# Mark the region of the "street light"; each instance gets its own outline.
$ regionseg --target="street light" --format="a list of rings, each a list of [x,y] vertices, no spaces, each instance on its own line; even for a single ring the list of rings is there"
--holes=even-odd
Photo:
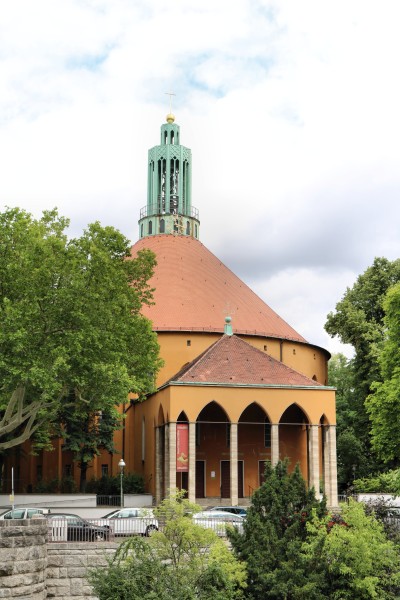
[[[120,469],[120,505],[122,509],[124,505],[123,485],[123,471],[126,464],[123,459],[124,458],[121,458],[118,464],[118,465]]]

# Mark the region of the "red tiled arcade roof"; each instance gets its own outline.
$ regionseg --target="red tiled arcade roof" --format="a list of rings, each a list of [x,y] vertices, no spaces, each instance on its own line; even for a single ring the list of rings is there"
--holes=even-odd
[[[259,385],[306,386],[320,387],[321,384],[290,368],[236,336],[223,335],[221,338],[169,380],[171,382],[228,384]]]
[[[155,305],[143,307],[143,314],[151,320],[155,331],[194,331],[223,332],[225,315],[231,315],[234,333],[251,334],[290,339],[305,342],[307,341],[280,317],[198,240],[190,237],[168,235],[164,234],[142,238],[132,248],[132,256],[144,248],[150,248],[156,255],[158,264],[149,285],[155,288],[154,297]]]

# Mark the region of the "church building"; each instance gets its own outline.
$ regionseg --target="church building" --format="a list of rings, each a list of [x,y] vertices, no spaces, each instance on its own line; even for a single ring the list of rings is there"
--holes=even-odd
[[[157,265],[150,285],[155,288],[153,304],[142,311],[153,323],[165,364],[158,375],[157,391],[140,404],[132,404],[130,419],[126,424],[124,456],[135,472],[142,473],[157,502],[166,496],[170,488],[186,489],[191,501],[222,501],[235,505],[250,497],[263,480],[265,461],[275,462],[288,456],[292,468],[299,462],[304,479],[319,493],[325,492],[330,506],[337,505],[335,402],[335,390],[327,385],[327,365],[330,355],[326,350],[309,343],[265,303],[201,243],[199,213],[191,202],[191,183],[192,163],[191,151],[180,144],[180,128],[171,113],[161,128],[160,144],[149,150],[147,205],[141,210],[139,224],[140,239],[132,248],[132,256],[145,247],[156,253]]]
[[[132,257],[145,247],[156,253],[157,265],[149,286],[155,289],[153,305],[143,307],[143,314],[151,320],[157,336],[164,365],[157,376],[156,391],[140,403],[128,399],[124,407],[125,418],[123,430],[115,436],[116,455],[103,452],[94,460],[87,477],[119,474],[118,463],[122,455],[126,464],[125,472],[142,474],[145,482],[145,491],[151,493],[158,504],[175,487],[186,490],[190,500],[204,504],[221,503],[235,505],[246,502],[263,481],[265,462],[288,458],[291,470],[299,462],[303,477],[318,494],[325,493],[330,506],[337,506],[335,391],[327,384],[327,365],[330,355],[326,350],[309,343],[276,313],[200,242],[199,212],[192,204],[192,151],[181,144],[180,128],[170,113],[161,128],[160,143],[149,150],[147,205],[140,210],[139,239],[132,247]],[[54,440],[54,452],[43,452],[34,457],[16,450],[13,463],[17,465],[20,481],[35,483],[42,477],[48,480],[69,475],[79,482],[79,469],[68,452],[62,452],[62,440]]]

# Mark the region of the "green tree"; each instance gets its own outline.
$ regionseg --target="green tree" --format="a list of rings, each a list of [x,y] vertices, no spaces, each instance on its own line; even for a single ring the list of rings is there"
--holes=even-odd
[[[353,360],[347,358],[342,354],[334,354],[331,358],[328,365],[328,376],[329,384],[337,388],[336,395],[337,429],[337,458],[339,490],[345,492],[352,484],[355,474],[360,476],[369,473],[369,462],[366,456],[363,440],[359,436],[358,412],[355,408],[356,404],[354,400],[355,392]]]
[[[21,209],[7,209],[0,218],[0,449],[12,447],[35,435],[35,444],[46,447],[51,436],[58,433],[64,436],[66,447],[72,448],[85,476],[85,465],[112,437],[113,430],[119,425],[118,405],[125,401],[129,392],[141,396],[154,388],[154,376],[160,364],[156,336],[152,333],[150,322],[139,314],[142,304],[151,302],[151,290],[147,284],[155,263],[154,255],[146,250],[130,261],[129,241],[117,230],[94,223],[79,238],[68,240],[66,232],[69,222],[55,211],[45,212],[38,221]],[[81,432],[75,426],[80,418]],[[89,436],[82,440],[82,430]]]
[[[292,473],[288,473],[288,461],[279,462],[274,468],[267,462],[265,473],[265,483],[253,494],[252,501],[243,529],[243,533],[233,530],[229,534],[233,549],[237,557],[246,563],[248,574],[248,585],[246,596],[252,600],[272,598],[291,598],[295,588],[306,584],[308,576],[307,568],[299,567],[297,560],[301,546],[307,535],[307,522],[312,518],[313,508],[321,519],[326,512],[326,504],[317,500],[313,489],[308,490],[297,465]]]
[[[92,572],[91,579],[95,592],[100,600],[239,600],[243,597],[246,575],[245,566],[236,560],[224,542],[211,530],[203,528],[193,523],[191,515],[201,508],[182,498],[182,493],[178,492],[163,502],[155,512],[163,527],[162,532],[156,532],[148,539],[132,538],[122,543],[107,569],[97,569]]]
[[[363,505],[350,500],[349,504],[344,506],[339,518],[333,518],[331,514],[324,517],[317,516],[315,512],[307,527],[307,537],[302,544],[297,563],[308,570],[309,578],[303,585],[297,585],[291,598],[299,598],[349,600],[378,598],[382,599],[399,598],[400,588],[400,558],[398,550],[394,544],[387,539],[382,526],[373,515],[367,516]]]
[[[377,454],[386,463],[390,461],[399,466],[400,446],[400,434],[398,424],[398,418],[400,407],[400,283],[388,290],[383,306],[385,311],[384,323],[385,331],[385,338],[379,358],[380,378],[372,384],[372,392],[367,399],[366,406],[371,421],[372,445]]]
[[[358,440],[358,446],[355,458],[363,456],[365,460],[355,461],[357,477],[362,477],[371,472],[375,472],[382,468],[382,464],[376,457],[371,447],[369,416],[366,409],[365,402],[370,393],[373,382],[381,381],[380,369],[378,360],[380,349],[385,338],[384,316],[385,312],[383,304],[388,289],[400,281],[400,259],[392,262],[384,258],[375,258],[374,263],[362,274],[358,278],[352,288],[348,288],[342,299],[336,306],[336,310],[328,315],[325,329],[332,336],[338,336],[343,343],[351,344],[356,352],[351,362],[351,367],[353,374],[353,390],[348,406],[350,410],[347,431],[347,446],[350,447],[351,441]]]

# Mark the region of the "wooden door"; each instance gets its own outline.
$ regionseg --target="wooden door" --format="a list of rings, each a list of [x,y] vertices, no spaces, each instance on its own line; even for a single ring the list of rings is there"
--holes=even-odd
[[[244,461],[240,460],[238,462],[238,498],[242,498],[244,497],[243,488],[243,480],[244,474],[243,476],[244,468]]]
[[[224,459],[221,463],[221,498],[230,498],[231,495],[230,490],[230,461]]]
[[[196,498],[205,498],[205,461],[201,460],[196,460],[196,479],[195,483],[196,491]]]

